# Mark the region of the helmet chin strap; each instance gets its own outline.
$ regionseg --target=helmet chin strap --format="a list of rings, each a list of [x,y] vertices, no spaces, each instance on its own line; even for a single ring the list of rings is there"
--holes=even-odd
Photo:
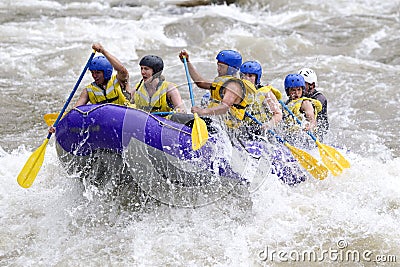
[[[157,77],[154,75],[152,75],[151,78],[150,83],[152,83]]]
[[[161,74],[157,73],[157,74],[151,76],[151,81],[149,82],[153,82],[155,79],[159,78],[157,79],[161,79],[160,76],[161,78]]]

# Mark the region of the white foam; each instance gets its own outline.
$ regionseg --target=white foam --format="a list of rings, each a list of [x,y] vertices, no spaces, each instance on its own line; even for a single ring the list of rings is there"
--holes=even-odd
[[[270,9],[260,0],[245,6],[224,5],[178,8],[170,1],[141,1],[139,6],[123,6],[127,1],[100,1],[90,2],[4,0],[0,2],[2,21],[0,25],[0,72],[3,96],[2,144],[7,143],[0,151],[0,256],[2,265],[11,266],[63,265],[67,266],[116,265],[188,265],[223,266],[254,266],[266,263],[259,259],[260,252],[267,246],[276,250],[337,249],[336,243],[342,238],[349,242],[349,249],[370,250],[375,254],[398,254],[400,241],[398,228],[400,199],[398,144],[398,97],[399,72],[394,45],[399,33],[398,2],[366,1],[301,1],[288,5],[278,0],[268,2]],[[132,210],[119,200],[107,200],[94,190],[79,183],[74,175],[68,175],[58,160],[52,138],[46,149],[45,159],[31,189],[23,189],[16,183],[16,177],[28,158],[37,147],[35,137],[47,130],[37,115],[60,110],[91,51],[91,43],[101,41],[106,48],[128,65],[130,72],[138,72],[137,59],[149,51],[162,55],[167,67],[176,66],[167,77],[177,78],[177,83],[185,84],[184,70],[176,54],[184,47],[192,51],[191,60],[211,63],[207,65],[195,64],[203,74],[215,75],[215,54],[222,48],[239,49],[245,59],[258,59],[266,70],[265,79],[282,91],[284,75],[310,64],[318,72],[319,84],[330,101],[329,112],[335,143],[352,151],[343,155],[351,161],[351,167],[335,178],[331,175],[322,181],[312,178],[294,187],[282,184],[276,176],[261,177],[264,182],[251,196],[254,205],[250,211],[240,210],[241,201],[225,200],[198,209],[178,209],[149,202],[143,211]],[[195,44],[185,47],[191,42],[184,35],[176,34],[187,22],[218,26],[203,31]],[[175,27],[179,30],[165,33],[166,27]],[[16,122],[8,130],[10,117]],[[84,83],[92,79],[87,74]],[[188,94],[186,85],[181,92]],[[357,35],[357,44],[351,34]],[[355,20],[362,25],[352,25]]]

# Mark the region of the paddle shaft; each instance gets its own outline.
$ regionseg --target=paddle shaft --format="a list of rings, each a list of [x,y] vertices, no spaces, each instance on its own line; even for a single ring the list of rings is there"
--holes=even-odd
[[[50,131],[47,137],[39,148],[34,151],[27,161],[17,177],[17,181],[20,186],[24,188],[29,188],[33,183],[43,163],[46,149],[46,147],[52,134]],[[56,127],[65,110],[70,102],[80,83],[93,57],[96,52],[94,50],[91,55],[74,88],[64,106],[58,116],[53,126]]]
[[[65,103],[56,120],[53,125],[53,127],[57,127],[58,124],[65,111],[73,97],[75,93],[78,88],[80,83],[84,76],[88,68],[90,63],[94,56],[96,52],[97,51],[93,51],[88,60],[81,74],[68,98]],[[47,139],[51,139],[50,138],[52,134],[53,133],[49,133],[47,137]]]
[[[273,135],[274,135],[277,140],[281,143],[284,144],[286,141],[275,132],[273,130],[269,129],[267,131]],[[246,116],[250,118],[254,121],[261,126],[263,125],[259,120],[252,115],[246,111],[245,114]]]
[[[176,112],[171,111],[173,112],[151,112],[153,113],[150,113],[154,115],[165,116],[176,113]]]
[[[191,137],[192,135],[192,148],[193,150],[197,150],[200,148],[207,142],[208,138],[208,132],[207,127],[204,121],[199,117],[197,113],[194,113],[194,121],[193,123]],[[184,66],[189,89],[190,96],[192,107],[194,107],[195,106],[193,90],[188,69],[188,66],[186,57],[184,55],[183,60]]]
[[[189,77],[190,77],[188,69],[188,66],[186,57],[183,57],[183,61],[185,68],[186,75],[189,89],[190,97],[191,102],[192,106],[195,106],[194,97],[193,91],[192,84]]]
[[[287,106],[282,100],[279,100],[279,102],[284,108],[293,118],[293,120],[294,118],[299,125],[301,125],[302,124],[300,120],[298,118]],[[310,131],[308,129],[307,133],[310,137],[311,136],[314,141],[317,141],[317,139],[314,134]]]
[[[268,132],[275,136],[275,137],[279,142],[283,144],[290,150],[292,154],[297,160],[300,164],[302,166],[314,177],[321,180],[325,179],[327,175],[328,171],[326,167],[322,165],[320,165],[316,159],[306,152],[297,148],[292,146],[286,141],[276,133],[272,130],[268,129]],[[244,114],[260,125],[262,125],[262,123],[256,118],[247,112]]]
[[[338,151],[331,147],[323,144],[319,142],[315,135],[309,130],[308,129],[307,133],[316,143],[320,152],[321,157],[323,161],[327,166],[330,171],[336,176],[340,174],[343,170],[345,168],[349,168],[350,164],[347,159],[344,158]],[[279,100],[280,103],[289,114],[295,119],[298,124],[301,124],[300,120],[295,115],[287,106],[283,101]]]

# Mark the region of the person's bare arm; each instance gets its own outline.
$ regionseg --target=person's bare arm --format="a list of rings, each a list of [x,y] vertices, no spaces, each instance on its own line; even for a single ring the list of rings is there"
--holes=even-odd
[[[311,102],[307,100],[302,101],[301,110],[304,112],[306,119],[309,123],[309,125],[305,125],[305,128],[304,128],[306,131],[314,129],[316,125],[316,122],[314,112],[314,108]]]
[[[240,85],[238,83],[234,82],[230,82],[226,84],[226,88],[225,90],[224,97],[219,105],[215,107],[202,109],[203,108],[196,107],[192,107],[192,113],[197,113],[200,115],[221,115],[226,113],[233,104],[237,104],[241,102],[242,96],[242,89]]]
[[[174,111],[175,110],[179,112],[186,112],[184,103],[183,102],[180,94],[178,90],[173,84],[169,84],[169,87],[167,92],[167,96],[168,98],[171,102],[174,107]]]
[[[106,57],[113,67],[117,72],[117,78],[120,83],[124,85],[128,84],[129,78],[129,73],[128,71],[122,63],[114,56],[110,53],[99,43],[92,44],[92,48],[96,51],[103,54]]]
[[[89,98],[88,93],[86,88],[84,89],[83,89],[81,93],[79,98],[75,104],[74,107],[76,107],[87,104],[89,102]]]
[[[204,109],[197,106],[193,106],[191,109],[192,114],[193,113],[196,113],[201,116],[204,115],[220,115],[224,114],[229,111],[230,106],[229,106],[223,102],[222,103],[215,107],[210,108],[206,108]]]
[[[182,50],[179,55],[180,58],[183,63],[183,57],[186,57],[187,64],[190,76],[191,76],[191,78],[194,82],[199,88],[208,89],[210,89],[212,82],[207,80],[200,75],[200,74],[192,64],[189,60],[189,55],[186,50]]]
[[[266,94],[265,100],[263,101],[263,105],[266,105],[272,113],[273,115],[269,122],[263,124],[263,128],[266,129],[272,128],[282,120],[282,115],[283,117],[281,106],[278,101],[274,94],[270,91]]]

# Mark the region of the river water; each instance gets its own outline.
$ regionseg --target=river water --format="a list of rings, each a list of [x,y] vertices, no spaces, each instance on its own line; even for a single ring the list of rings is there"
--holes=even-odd
[[[0,5],[0,113],[0,266],[280,266],[288,262],[295,266],[306,266],[334,264],[342,266],[373,266],[377,265],[394,266],[400,262],[400,232],[398,225],[400,218],[400,148],[398,138],[400,127],[400,89],[400,1],[360,0],[310,0],[288,1],[245,0],[230,4],[209,4],[205,1],[131,1],[127,0],[77,1],[1,0]],[[255,59],[261,62],[264,70],[263,81],[283,91],[283,77],[304,67],[312,67],[318,74],[318,87],[328,97],[331,131],[328,142],[344,149],[352,165],[339,177],[330,176],[322,181],[311,179],[294,187],[281,184],[274,175],[267,176],[262,186],[250,196],[253,203],[251,210],[239,211],[234,201],[220,201],[204,207],[189,209],[150,204],[140,211],[129,208],[129,204],[101,199],[65,172],[57,158],[53,138],[49,143],[41,170],[31,188],[25,190],[17,185],[16,177],[30,155],[44,141],[48,129],[43,120],[43,114],[60,111],[74,86],[91,52],[91,43],[100,42],[127,66],[133,83],[140,78],[138,62],[143,55],[156,54],[164,58],[166,78],[179,84],[188,109],[190,104],[183,66],[177,57],[181,48],[189,51],[191,60],[206,77],[216,77],[215,56],[221,49],[235,49],[241,52],[245,60]],[[314,253],[318,258],[310,261],[298,255]],[[359,260],[345,257],[346,250],[359,255]],[[195,87],[196,102],[200,101],[202,93]],[[81,85],[91,82],[91,76],[86,74]]]

